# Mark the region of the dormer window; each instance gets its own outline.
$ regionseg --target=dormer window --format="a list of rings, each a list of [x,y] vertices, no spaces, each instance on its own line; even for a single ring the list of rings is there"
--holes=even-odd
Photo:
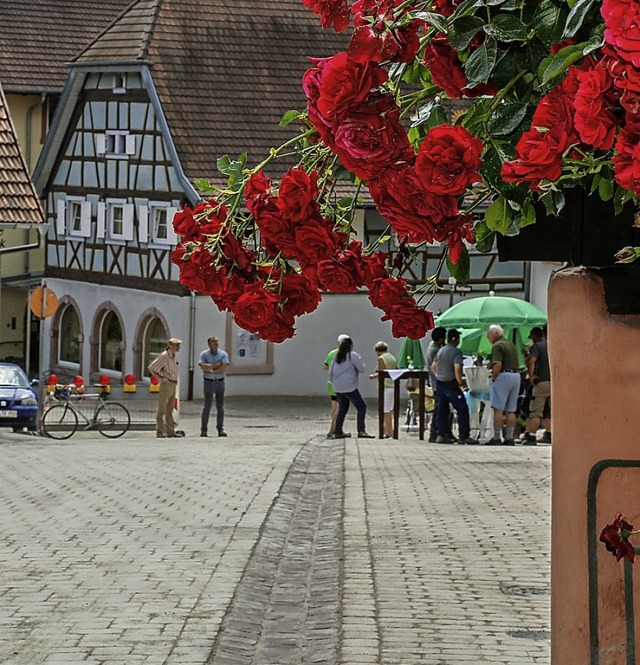
[[[126,93],[127,89],[127,83],[126,74],[121,73],[114,75],[114,85],[112,90],[114,94],[122,94]]]

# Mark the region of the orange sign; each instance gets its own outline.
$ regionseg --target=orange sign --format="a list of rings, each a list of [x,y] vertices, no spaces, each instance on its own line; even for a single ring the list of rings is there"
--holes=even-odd
[[[41,286],[36,288],[31,294],[29,302],[31,310],[35,316],[41,319],[47,318],[53,315],[57,308],[58,304],[58,299],[53,290],[45,286]]]

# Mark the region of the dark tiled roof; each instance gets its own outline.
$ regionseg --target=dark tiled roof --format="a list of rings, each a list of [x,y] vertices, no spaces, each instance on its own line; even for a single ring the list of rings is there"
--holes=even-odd
[[[19,147],[2,88],[0,86],[0,225],[7,224],[44,223],[44,215],[40,202],[33,185]]]
[[[130,4],[130,0],[0,0],[0,78],[6,93],[20,93],[61,92],[68,75],[68,62],[106,27]]]
[[[186,175],[190,179],[215,176],[215,159],[224,154],[235,156],[248,151],[251,163],[256,163],[267,155],[269,147],[275,146],[292,136],[293,128],[279,128],[278,123],[285,111],[304,108],[305,100],[301,86],[302,73],[310,66],[307,56],[327,56],[345,48],[347,36],[321,30],[318,18],[298,0],[139,0],[76,60],[81,63],[146,59],[151,62],[151,72]]]

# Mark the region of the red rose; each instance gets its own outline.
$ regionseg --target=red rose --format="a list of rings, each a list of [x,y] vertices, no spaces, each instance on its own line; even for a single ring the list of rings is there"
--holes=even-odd
[[[599,540],[604,543],[607,550],[615,556],[618,562],[623,558],[627,559],[632,563],[634,562],[635,552],[633,546],[628,542],[628,538],[633,530],[633,526],[624,520],[621,514],[619,513],[615,515],[613,523],[605,526],[600,535]]]
[[[349,26],[350,16],[347,0],[301,0],[306,7],[313,9],[314,13],[320,16],[322,27],[326,29],[332,26],[338,33],[344,30]]]
[[[574,119],[575,109],[573,104],[579,84],[578,76],[580,71],[576,68],[571,68],[562,84],[555,87],[539,101],[532,120],[531,127],[540,130],[544,129],[548,130],[563,131],[567,136],[567,140],[571,145],[580,143],[580,138],[574,126]]]
[[[426,334],[430,330],[434,327],[434,322],[432,313],[417,306],[411,298],[397,305],[392,306],[391,310],[381,319],[384,321],[391,320],[392,324],[392,335],[395,337],[407,337],[410,339],[422,339]]]
[[[285,309],[291,316],[297,316],[314,311],[318,306],[321,299],[321,295],[318,290],[316,284],[310,280],[304,275],[292,272],[284,275],[281,287],[281,297],[285,303]]]
[[[264,204],[256,205],[253,212],[254,220],[260,232],[262,245],[264,246],[268,253],[274,255],[281,251],[290,256],[295,252],[297,247],[294,236],[294,227],[293,223],[283,217],[277,207],[275,197],[271,197],[268,203]]]
[[[623,129],[620,133],[615,147],[617,154],[613,159],[615,179],[616,183],[622,187],[631,191],[640,197],[640,131],[631,127]]]
[[[219,233],[226,220],[227,212],[226,206],[219,204],[214,198],[208,202],[199,204],[192,210],[189,206],[185,206],[183,210],[177,211],[173,219],[173,227],[176,234],[182,237],[185,241],[194,240],[202,241],[207,236]]]
[[[618,95],[614,92],[611,78],[606,68],[600,63],[591,69],[577,73],[580,84],[575,96],[574,105],[576,110],[575,119],[575,125],[582,140],[587,144],[599,149],[607,150],[613,147],[618,126],[618,122],[616,116],[611,109],[616,104]]]
[[[445,226],[448,230],[444,239],[447,243],[449,248],[449,258],[453,264],[457,265],[462,254],[463,239],[472,244],[475,242],[475,235],[473,227],[473,219],[471,215],[459,215],[458,217],[447,221]]]
[[[223,279],[219,284],[220,288],[212,290],[210,294],[211,298],[220,311],[232,311],[239,297],[244,293],[246,286],[245,280],[238,272],[232,272]],[[224,277],[224,272],[220,274]]]
[[[274,294],[265,290],[262,282],[257,282],[248,286],[240,296],[233,307],[233,312],[237,325],[242,328],[251,332],[258,332],[260,328],[265,327],[275,320],[279,305],[278,297]]]
[[[555,181],[560,177],[564,154],[570,144],[567,135],[562,129],[558,130],[539,131],[535,129],[531,129],[522,135],[516,147],[517,159],[503,164],[501,174],[506,182],[531,182],[533,186],[537,186],[541,180]]]
[[[636,68],[640,67],[640,6],[636,0],[603,0],[600,11],[604,19],[605,28],[604,35],[605,41],[613,46],[617,54],[624,60],[630,63]]]
[[[359,253],[347,248],[332,258],[320,261],[317,265],[317,280],[319,286],[322,290],[337,293],[342,293],[357,292],[358,288],[364,284],[363,259]]]
[[[368,287],[374,280],[383,278],[387,276],[387,272],[386,261],[388,256],[385,252],[378,251],[371,255],[363,257],[364,282]]]
[[[331,258],[338,250],[339,243],[336,234],[319,223],[311,223],[299,226],[295,230],[295,248],[289,256],[296,259],[305,264],[310,263],[316,263],[320,260]]]
[[[305,92],[312,92],[312,97],[308,95],[310,107],[313,100],[313,83],[317,85],[317,100],[315,104],[318,112],[322,118],[330,122],[337,123],[344,117],[349,110],[365,101],[373,89],[379,88],[388,78],[387,72],[375,63],[357,63],[350,59],[345,51],[329,58],[311,60],[316,64],[320,75],[315,81],[313,75],[305,76],[306,81]]]
[[[295,221],[303,221],[318,211],[318,205],[316,201],[318,195],[317,180],[317,172],[313,171],[310,175],[300,168],[291,168],[282,178],[279,188],[279,193],[276,204],[283,217]]]
[[[481,164],[481,156],[483,148],[481,141],[461,126],[453,127],[447,123],[430,129],[420,146],[415,165],[415,171],[424,189],[435,194],[459,196],[464,193],[469,184],[482,180],[478,171]]]
[[[408,283],[406,279],[398,277],[385,277],[374,281],[369,288],[369,299],[373,305],[385,311],[389,311],[392,306],[399,304],[409,296],[407,289]]]
[[[281,313],[277,313],[274,319],[267,325],[261,328],[257,332],[259,337],[273,343],[280,343],[294,336],[295,330],[292,319],[282,315]]]
[[[433,83],[443,90],[451,99],[461,98],[468,82],[461,63],[456,52],[444,37],[436,37],[426,44],[424,54],[424,63],[431,73]]]
[[[269,178],[265,176],[264,172],[261,170],[256,173],[251,175],[246,184],[245,189],[245,199],[247,208],[253,215],[255,209],[264,206],[272,197],[271,186],[271,182]]]
[[[369,189],[379,212],[388,220],[399,236],[406,236],[410,243],[431,242],[444,239],[438,227],[448,218],[458,215],[457,199],[452,196],[437,196],[425,190],[419,181],[412,166],[407,165],[397,169],[390,169],[368,183]]]
[[[378,174],[380,170],[399,162],[408,161],[414,159],[414,151],[410,144],[405,130],[399,121],[399,110],[392,98],[387,96],[378,96],[374,101],[351,110],[336,129],[334,136],[334,145],[333,149],[340,158],[344,166],[352,171],[363,180],[368,180]]]

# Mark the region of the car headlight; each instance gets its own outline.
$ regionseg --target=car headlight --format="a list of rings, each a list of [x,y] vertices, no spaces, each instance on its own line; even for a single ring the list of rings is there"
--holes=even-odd
[[[23,406],[37,406],[37,400],[34,398],[26,398],[20,401]]]

